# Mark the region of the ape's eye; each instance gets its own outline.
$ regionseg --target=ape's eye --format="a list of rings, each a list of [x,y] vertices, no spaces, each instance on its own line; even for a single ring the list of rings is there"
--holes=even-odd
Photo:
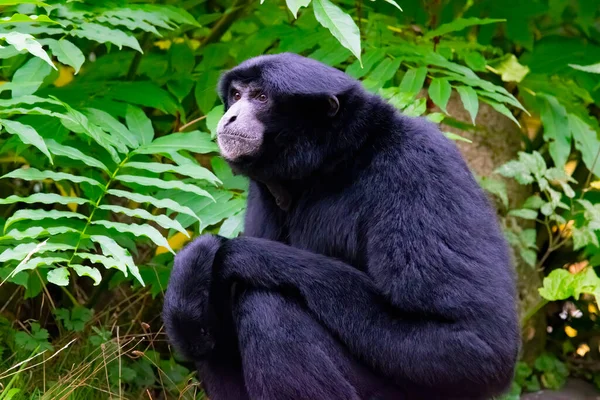
[[[236,101],[240,100],[242,96],[240,92],[238,91],[234,91],[233,93],[233,97],[234,101]]]
[[[261,94],[256,98],[261,102],[266,102],[267,100],[267,96],[265,94]]]

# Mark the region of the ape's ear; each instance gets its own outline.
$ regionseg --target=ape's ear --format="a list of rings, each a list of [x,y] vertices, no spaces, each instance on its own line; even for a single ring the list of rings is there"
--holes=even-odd
[[[328,102],[329,106],[328,115],[331,117],[335,116],[338,112],[340,108],[340,106],[338,98],[334,95],[329,95],[328,98]]]

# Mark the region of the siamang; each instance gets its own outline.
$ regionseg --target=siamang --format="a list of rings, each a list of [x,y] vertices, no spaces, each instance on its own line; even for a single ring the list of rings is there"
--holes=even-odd
[[[212,400],[256,400],[484,399],[502,392],[511,382],[519,346],[513,273],[508,249],[489,202],[454,145],[429,121],[403,116],[381,98],[364,90],[359,82],[336,69],[300,56],[289,53],[251,58],[223,75],[218,88],[226,110],[217,128],[219,150],[235,172],[251,178],[243,237],[230,239],[204,234],[177,254],[163,309],[166,332],[177,351],[195,362],[207,393]]]

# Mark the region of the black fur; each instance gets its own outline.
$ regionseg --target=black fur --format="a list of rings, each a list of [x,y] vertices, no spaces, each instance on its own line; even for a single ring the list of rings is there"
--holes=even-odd
[[[164,316],[169,336],[176,348],[196,361],[210,399],[326,400],[369,399],[485,399],[504,390],[511,382],[519,344],[514,285],[508,250],[494,213],[453,143],[446,139],[434,125],[423,119],[405,118],[379,98],[364,91],[356,80],[320,63],[290,53],[250,59],[223,76],[219,87],[227,108],[231,81],[257,82],[269,96],[270,110],[258,116],[266,127],[264,144],[258,154],[229,162],[236,171],[252,177],[244,237],[228,240],[203,235],[178,254],[165,301]],[[275,185],[292,198],[288,212],[276,205],[271,189]],[[334,117],[327,114],[330,95],[339,99],[340,109]],[[210,306],[204,289],[210,287]]]

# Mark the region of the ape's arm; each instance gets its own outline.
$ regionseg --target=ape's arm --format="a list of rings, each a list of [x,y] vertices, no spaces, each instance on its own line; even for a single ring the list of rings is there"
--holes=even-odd
[[[502,320],[492,323],[473,318],[469,321],[466,316],[462,319],[446,310],[422,310],[426,315],[417,315],[414,303],[406,303],[406,307],[385,295],[366,274],[340,261],[268,240],[256,238],[238,238],[225,243],[217,255],[215,268],[221,268],[223,279],[245,283],[252,286],[279,289],[296,289],[304,299],[309,310],[362,361],[399,383],[464,393],[480,393],[483,388],[494,390],[504,387],[511,378],[513,358],[512,343],[502,343]],[[403,272],[392,258],[387,266],[379,266],[378,270],[386,269],[388,280]],[[412,290],[407,287],[410,292],[393,297],[410,301]],[[435,288],[431,288],[432,302],[436,301]],[[446,300],[456,306],[457,299],[450,297]],[[469,294],[464,293],[464,302],[471,300]],[[469,288],[463,285],[463,290],[468,292]]]

